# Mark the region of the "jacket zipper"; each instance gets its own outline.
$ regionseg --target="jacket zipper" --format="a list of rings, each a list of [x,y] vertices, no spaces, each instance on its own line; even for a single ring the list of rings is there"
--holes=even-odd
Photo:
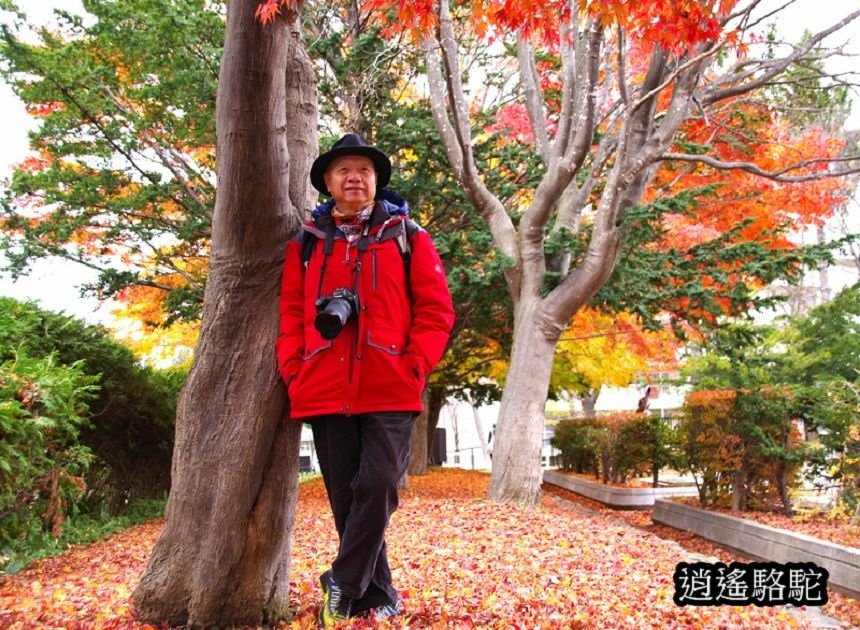
[[[377,279],[377,250],[372,248],[372,287],[375,292],[378,288]]]

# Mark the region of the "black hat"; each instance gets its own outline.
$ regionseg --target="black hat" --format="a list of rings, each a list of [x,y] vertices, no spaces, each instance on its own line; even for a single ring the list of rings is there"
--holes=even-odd
[[[328,151],[322,154],[314,161],[310,173],[311,184],[324,195],[330,195],[323,178],[325,172],[329,165],[334,159],[344,156],[361,156],[369,158],[374,162],[377,178],[377,191],[381,189],[388,184],[391,174],[391,163],[387,156],[379,150],[367,144],[359,134],[349,133],[334,143]]]

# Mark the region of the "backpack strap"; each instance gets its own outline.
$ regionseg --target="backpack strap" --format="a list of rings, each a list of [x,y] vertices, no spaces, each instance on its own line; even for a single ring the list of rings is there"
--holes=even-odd
[[[411,256],[412,252],[411,245],[411,241],[421,228],[416,222],[408,218],[404,218],[400,223],[400,228],[396,237],[397,245],[404,263],[405,275],[408,284],[410,278],[411,268]]]
[[[305,268],[306,268],[316,246],[317,241],[321,238],[326,239],[327,233],[312,226],[303,224],[294,238],[301,247],[301,253],[300,258]]]
[[[422,229],[416,222],[408,218],[404,218],[399,224],[396,235],[389,238],[394,238],[403,261],[407,279],[410,277],[412,248],[411,247],[411,240]],[[321,237],[326,239],[330,251],[331,244],[328,240],[328,234],[309,226],[302,226],[295,238],[301,246],[301,259],[306,269],[318,241]],[[387,240],[384,236],[382,240]]]

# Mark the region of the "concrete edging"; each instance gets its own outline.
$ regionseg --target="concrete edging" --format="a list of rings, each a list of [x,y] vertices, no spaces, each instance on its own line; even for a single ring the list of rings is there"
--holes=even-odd
[[[649,507],[655,505],[655,499],[668,496],[698,496],[695,486],[662,487],[654,488],[627,488],[612,486],[567,475],[562,472],[553,470],[543,470],[543,481],[598,501],[614,508],[634,508]]]
[[[665,500],[659,498],[654,504],[651,520],[674,528],[689,531],[755,559],[780,563],[795,562],[812,562],[827,569],[830,575],[829,584],[839,591],[856,598],[860,597],[860,549],[840,545],[806,535],[764,525],[745,519]]]

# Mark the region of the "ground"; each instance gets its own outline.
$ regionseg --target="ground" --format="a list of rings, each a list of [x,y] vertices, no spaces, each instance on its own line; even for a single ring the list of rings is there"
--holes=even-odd
[[[388,544],[394,579],[404,601],[405,615],[387,628],[781,628],[810,627],[810,617],[796,611],[766,607],[678,607],[672,602],[674,565],[688,557],[685,549],[647,529],[644,516],[619,515],[590,509],[559,493],[546,493],[538,511],[486,502],[487,474],[447,469],[412,479],[389,529]],[[140,577],[162,524],[156,520],[94,544],[75,548],[17,574],[0,578],[0,628],[148,628],[134,619],[129,596]],[[281,628],[314,628],[320,595],[316,577],[328,566],[336,550],[336,537],[321,482],[317,480],[301,486],[293,551],[291,604],[295,615],[281,624]]]

